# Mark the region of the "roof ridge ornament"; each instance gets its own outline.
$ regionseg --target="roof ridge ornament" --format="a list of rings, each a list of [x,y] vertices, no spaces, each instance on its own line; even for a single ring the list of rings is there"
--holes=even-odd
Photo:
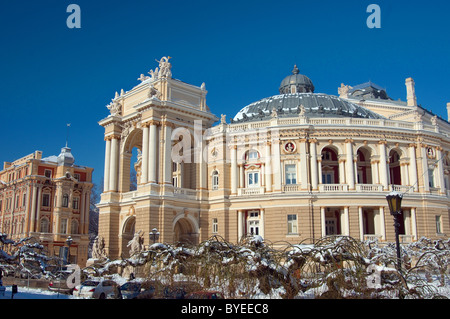
[[[299,74],[299,70],[297,66],[298,65],[294,65],[294,67],[292,71],[292,74],[297,75],[295,74]]]

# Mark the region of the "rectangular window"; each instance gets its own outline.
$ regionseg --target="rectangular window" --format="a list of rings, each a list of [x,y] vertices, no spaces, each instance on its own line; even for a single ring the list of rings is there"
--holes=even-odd
[[[298,228],[297,219],[297,215],[289,215],[287,216],[288,230],[288,234],[298,234]]]
[[[297,184],[296,169],[296,165],[294,164],[288,164],[290,165],[285,165],[285,176],[286,184]]]
[[[213,234],[217,234],[219,231],[219,222],[217,218],[213,218]]]
[[[258,187],[259,185],[259,172],[249,172],[248,175],[248,186],[251,187]]]
[[[45,207],[50,207],[50,194],[43,194],[42,202],[42,206]]]
[[[52,174],[52,170],[46,169],[45,169],[44,173],[45,177],[50,178],[51,178]]]
[[[440,215],[436,215],[435,217],[436,227],[436,232],[437,234],[441,234],[442,232],[442,228],[441,217]]]
[[[433,188],[435,187],[434,174],[434,169],[430,169],[428,170],[429,182],[429,187]]]
[[[79,199],[78,197],[74,197],[73,200],[73,209],[78,210],[79,208]]]
[[[63,234],[67,234],[67,224],[68,220],[66,218],[62,218],[61,221],[61,233]]]

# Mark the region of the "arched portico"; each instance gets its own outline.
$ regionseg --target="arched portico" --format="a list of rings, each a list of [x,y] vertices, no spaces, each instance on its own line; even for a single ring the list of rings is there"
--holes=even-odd
[[[199,234],[199,228],[198,223],[193,216],[184,214],[183,214],[176,217],[173,222],[173,226],[174,242],[186,243],[191,244],[198,244]]]

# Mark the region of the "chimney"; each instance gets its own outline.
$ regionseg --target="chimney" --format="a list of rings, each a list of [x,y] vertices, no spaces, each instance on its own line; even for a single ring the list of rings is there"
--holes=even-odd
[[[448,103],[447,104],[447,108],[448,118],[449,123],[450,121],[450,102]]]
[[[405,83],[407,90],[407,105],[410,106],[417,106],[417,101],[415,91],[415,83],[413,79],[411,78],[407,78],[405,82]]]

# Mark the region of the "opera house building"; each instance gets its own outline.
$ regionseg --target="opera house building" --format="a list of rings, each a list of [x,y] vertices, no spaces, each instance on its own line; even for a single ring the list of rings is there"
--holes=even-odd
[[[156,68],[138,79],[140,83],[128,91],[118,92],[107,107],[110,114],[98,123],[105,128],[104,189],[98,206],[100,211],[99,235],[104,241],[107,254],[112,257],[128,256],[127,244],[135,236],[139,236],[144,246],[152,244],[155,239],[150,233],[158,232],[160,242],[175,242],[198,243],[216,234],[233,243],[250,234],[259,235],[276,245],[288,242],[313,241],[328,235],[348,235],[361,240],[376,239],[382,242],[393,242],[395,236],[393,222],[386,199],[388,193],[395,191],[403,194],[400,238],[402,242],[412,242],[423,236],[431,238],[449,237],[450,143],[450,123],[417,104],[414,80],[406,79],[406,102],[391,99],[385,89],[371,82],[358,85],[336,85],[338,95],[316,93],[314,83],[295,66],[268,96],[242,108],[237,114],[216,116],[206,103],[207,87],[192,85],[173,78],[170,58],[163,57]]]

